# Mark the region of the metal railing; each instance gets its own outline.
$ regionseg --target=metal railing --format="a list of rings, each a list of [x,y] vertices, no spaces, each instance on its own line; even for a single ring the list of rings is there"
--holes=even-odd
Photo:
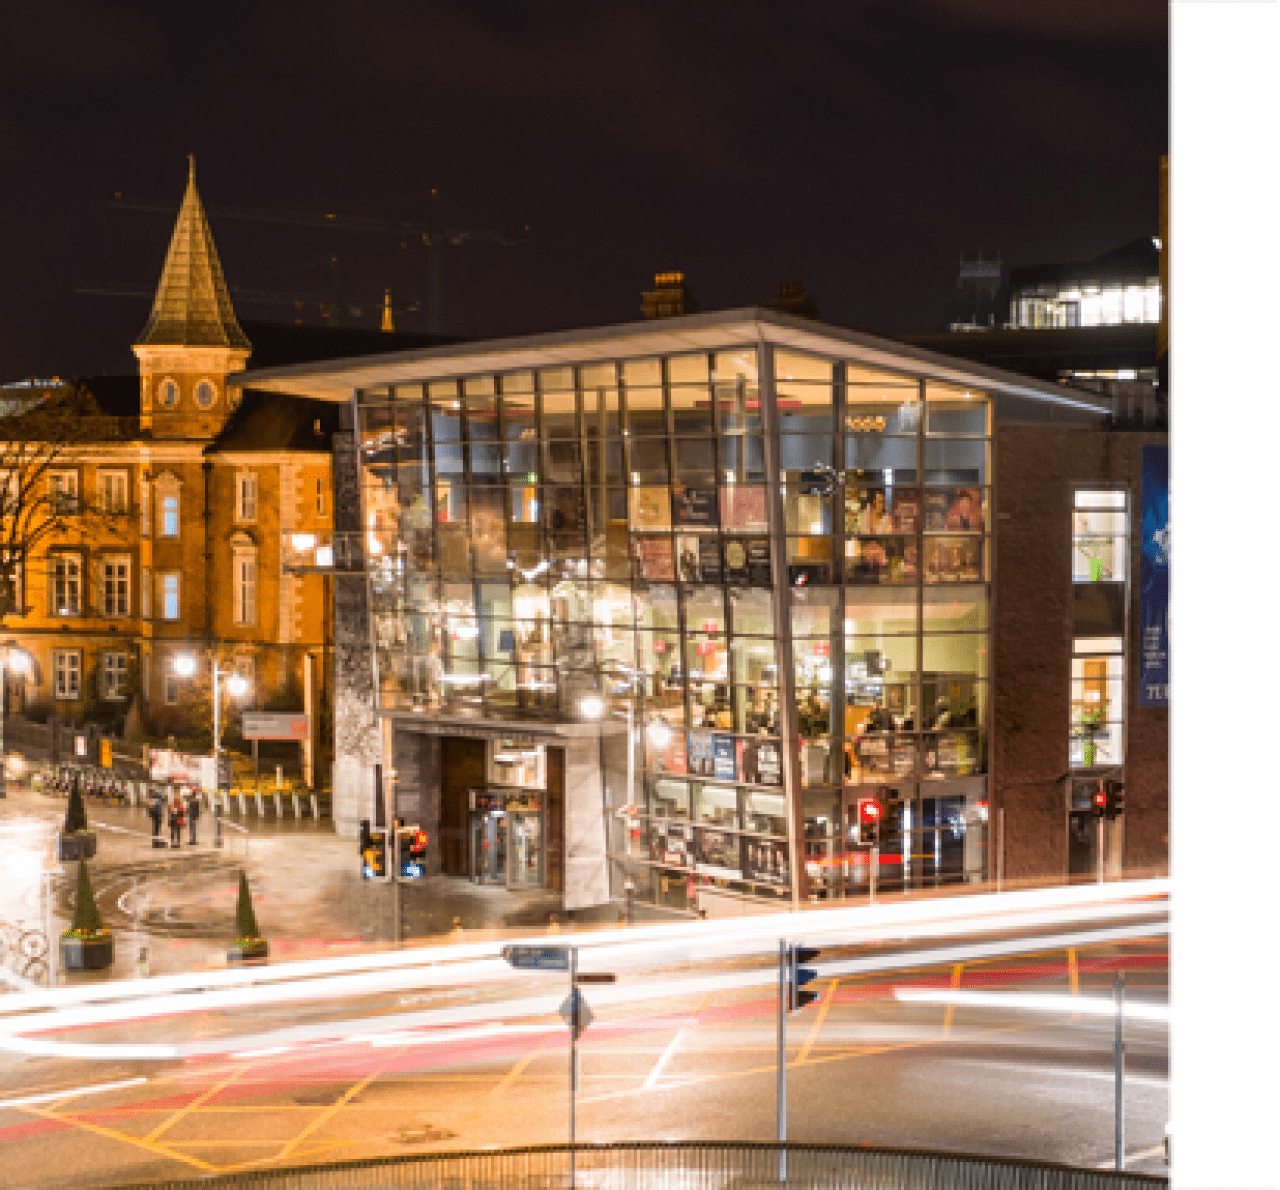
[[[783,1145],[745,1142],[621,1142],[607,1145],[558,1145],[417,1155],[282,1169],[246,1171],[194,1180],[141,1183],[117,1190],[305,1190],[534,1190],[573,1186],[588,1190],[748,1190],[785,1185],[800,1190],[1098,1190],[1166,1190],[1166,1177],[1092,1170],[1012,1159],[878,1148],[788,1144],[785,1184],[778,1175]]]

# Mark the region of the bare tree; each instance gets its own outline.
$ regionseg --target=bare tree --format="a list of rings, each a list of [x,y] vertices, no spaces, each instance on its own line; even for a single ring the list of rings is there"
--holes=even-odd
[[[105,415],[86,386],[76,385],[20,413],[0,419],[0,623],[8,615],[26,615],[23,576],[28,562],[70,530],[87,538],[101,531],[122,533],[131,511],[83,491],[67,477],[78,476],[85,448],[111,442],[124,443],[137,437],[137,419]]]

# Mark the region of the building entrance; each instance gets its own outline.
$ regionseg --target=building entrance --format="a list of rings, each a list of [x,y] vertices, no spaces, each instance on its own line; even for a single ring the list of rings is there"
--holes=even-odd
[[[498,790],[472,790],[470,796],[469,875],[477,883],[506,885],[512,887],[541,887],[544,881],[543,815],[537,807],[529,805],[529,800]]]
[[[485,808],[472,812],[470,826],[470,873],[474,881],[481,884],[507,884],[507,831],[506,816],[503,811]]]

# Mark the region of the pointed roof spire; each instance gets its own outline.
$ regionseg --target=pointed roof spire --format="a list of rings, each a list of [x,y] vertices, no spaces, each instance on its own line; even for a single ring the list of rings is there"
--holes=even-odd
[[[381,330],[384,332],[394,332],[394,326],[391,293],[389,288],[384,291],[384,303],[381,321]]]
[[[149,320],[136,346],[214,346],[251,349],[251,344],[237,322],[202,202],[195,184],[195,156],[190,154],[188,183],[163,268]]]

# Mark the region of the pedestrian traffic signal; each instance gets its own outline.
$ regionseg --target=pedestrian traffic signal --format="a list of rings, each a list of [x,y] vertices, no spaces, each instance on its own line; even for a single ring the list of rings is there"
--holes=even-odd
[[[387,866],[387,832],[381,829],[371,830],[368,820],[361,820],[360,849],[362,877],[367,880],[385,880],[389,878]]]
[[[819,949],[793,944],[787,948],[787,1012],[799,1011],[818,999],[818,993],[807,989],[803,986],[817,978],[817,972],[811,968],[802,967],[800,964],[813,961],[820,953]]]
[[[1093,795],[1091,807],[1093,816],[1099,818],[1103,816],[1107,808],[1107,796],[1103,788],[1100,787]]]
[[[1114,780],[1108,780],[1104,782],[1105,806],[1105,814],[1108,819],[1115,819],[1124,812],[1124,787],[1121,782]]]
[[[400,878],[410,880],[420,879],[425,873],[428,835],[417,826],[400,826],[396,832],[396,853],[397,871]]]
[[[879,844],[880,826],[883,814],[883,810],[879,801],[872,798],[858,800],[859,843],[874,846]]]

